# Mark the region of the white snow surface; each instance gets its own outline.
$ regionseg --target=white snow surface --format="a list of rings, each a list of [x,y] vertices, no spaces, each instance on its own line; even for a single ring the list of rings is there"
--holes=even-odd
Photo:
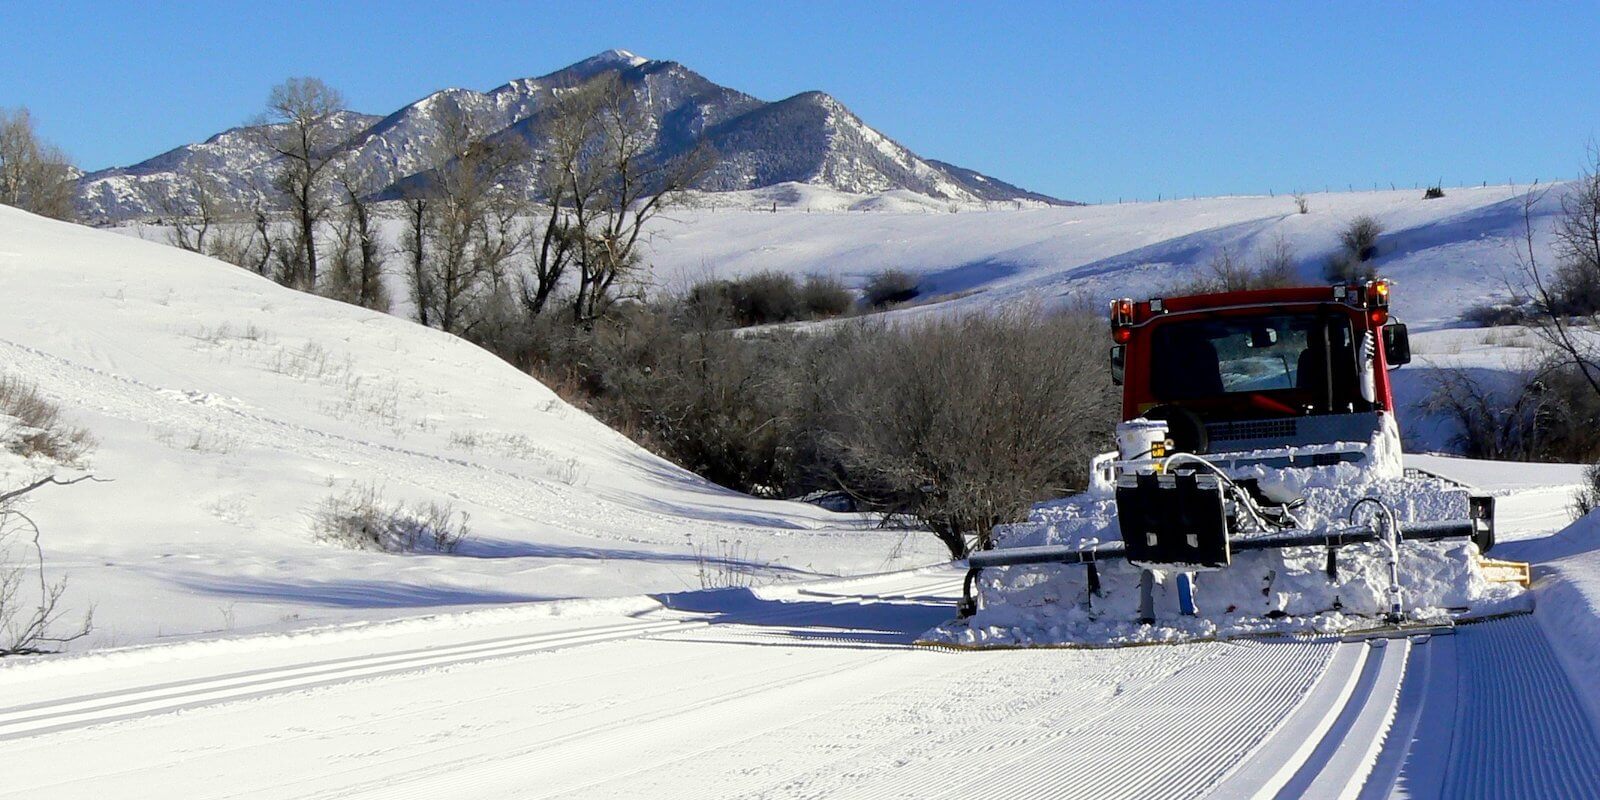
[[[759,500],[717,487],[647,452],[493,356],[457,338],[399,319],[292,291],[232,266],[163,246],[0,208],[0,372],[29,381],[100,442],[86,469],[102,482],[41,489],[24,507],[40,526],[51,578],[67,576],[72,616],[93,606],[95,633],[74,648],[133,644],[200,634],[213,636],[418,613],[430,609],[570,598],[610,597],[901,568],[940,561],[941,548],[926,534],[879,530],[864,519],[798,503]],[[449,502],[470,515],[471,535],[455,554],[392,554],[353,550],[315,539],[311,515],[323,500],[359,484],[373,484],[390,503]],[[0,485],[13,486],[50,466],[4,454],[0,459]]]

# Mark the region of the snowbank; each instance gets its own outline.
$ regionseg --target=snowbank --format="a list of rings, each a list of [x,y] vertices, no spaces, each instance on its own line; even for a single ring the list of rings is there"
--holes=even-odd
[[[1534,593],[1538,600],[1535,615],[1595,717],[1600,718],[1600,650],[1600,513],[1591,513],[1552,535],[1515,542],[1495,550],[1497,555],[1534,562]]]

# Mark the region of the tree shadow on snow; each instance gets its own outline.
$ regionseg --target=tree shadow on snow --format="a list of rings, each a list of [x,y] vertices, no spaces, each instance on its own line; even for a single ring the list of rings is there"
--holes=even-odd
[[[229,576],[212,578],[182,577],[176,581],[189,589],[216,596],[265,601],[275,601],[336,608],[404,608],[461,605],[504,604],[564,599],[557,597],[461,587],[420,585],[384,580],[360,580],[274,579]]]
[[[923,632],[955,616],[955,598],[939,596],[906,596],[880,601],[864,599],[829,601],[825,595],[812,599],[765,599],[746,587],[652,595],[654,599],[671,609],[707,615],[714,629],[722,625],[749,628],[759,635],[742,640],[730,638],[718,642],[772,646],[799,646],[910,647]]]
[[[825,573],[757,560],[734,559],[690,552],[665,552],[598,547],[585,547],[500,539],[471,538],[463,542],[453,556],[486,559],[515,558],[537,558],[643,562],[658,564],[692,564],[720,572],[729,572],[745,576],[832,577]]]

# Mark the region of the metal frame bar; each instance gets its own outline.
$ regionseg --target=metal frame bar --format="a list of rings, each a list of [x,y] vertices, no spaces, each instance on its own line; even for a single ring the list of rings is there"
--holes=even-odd
[[[966,618],[977,612],[976,581],[985,568],[1042,564],[1091,565],[1098,561],[1126,558],[1124,545],[1117,543],[1078,548],[1059,545],[1010,548],[977,552],[968,557],[968,570],[963,582],[963,595],[958,607],[959,616]],[[1318,546],[1329,547],[1330,569],[1333,563],[1333,551],[1343,546],[1384,541],[1384,534],[1368,526],[1350,526],[1325,532],[1230,538],[1230,548],[1235,552]],[[1414,523],[1400,530],[1400,541],[1434,541],[1456,538],[1472,538],[1476,532],[1475,521],[1469,519]],[[1098,571],[1094,570],[1091,583],[1098,584]]]

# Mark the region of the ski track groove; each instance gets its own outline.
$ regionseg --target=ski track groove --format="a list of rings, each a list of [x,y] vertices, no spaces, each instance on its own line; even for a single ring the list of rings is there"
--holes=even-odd
[[[1449,768],[1438,779],[1443,783],[1441,797],[1469,800],[1529,797],[1578,800],[1595,797],[1600,790],[1600,740],[1560,663],[1530,615],[1462,628],[1457,649],[1460,703],[1451,733],[1453,740]]]
[[[726,710],[726,705],[805,682],[838,677],[838,672],[859,669],[867,664],[886,660],[886,655],[864,657],[842,669],[834,663],[783,676],[779,681],[752,685],[736,691],[725,691],[690,703],[649,710],[644,713],[490,754],[477,753],[443,762],[431,761],[425,767],[385,774],[382,778],[308,796],[323,799],[369,796],[392,798],[434,798],[450,796],[477,797],[472,789],[483,789],[514,775],[537,777],[541,768],[560,761],[564,754],[551,751],[583,741],[585,750],[627,751],[630,746],[653,737],[649,726],[670,722],[689,713],[706,712],[716,720],[739,724],[749,721]],[[509,733],[523,733],[545,727],[543,720]],[[782,672],[785,664],[757,673]],[[405,760],[414,760],[418,754],[408,754]],[[371,763],[360,768],[371,769]]]
[[[434,797],[456,793],[464,772],[483,772],[475,780],[478,785],[488,785],[507,769],[523,773],[527,762],[545,766],[558,758],[551,750],[621,731],[609,749],[615,751],[651,738],[637,728],[701,711],[719,715],[724,706],[767,692],[861,668],[887,659],[889,654],[864,651],[850,667],[831,665],[774,683],[761,683],[738,692],[719,694],[684,706],[651,712],[608,725],[596,725],[521,747],[509,754],[467,756],[420,769],[409,770],[374,781],[313,795],[319,798],[340,798],[369,794],[386,798],[411,796]],[[758,625],[817,615],[815,608],[783,608],[751,617],[748,623],[707,622],[692,628],[704,633],[753,624]],[[930,583],[928,576],[913,574],[894,577],[890,588],[927,592],[950,584],[942,577]],[[438,772],[456,776],[444,790],[405,789],[402,784],[432,781]],[[515,736],[549,726],[551,720],[542,717],[533,724],[511,730],[501,739],[514,740]],[[748,678],[785,670],[782,664],[744,675]],[[856,596],[843,596],[827,604],[837,606],[849,605]],[[652,634],[646,638],[666,642],[681,641]],[[351,772],[373,769],[370,763],[353,768]],[[458,747],[452,745],[427,751],[437,753]],[[404,760],[413,760],[417,754],[408,754]],[[677,634],[690,629],[666,632]]]
[[[1383,640],[1382,646],[1364,645],[1376,650],[1376,655],[1370,652],[1363,665],[1357,686],[1332,726],[1327,730],[1308,758],[1276,795],[1277,799],[1314,798],[1318,800],[1346,800],[1361,789],[1369,774],[1391,723],[1412,646],[1408,639]]]
[[[416,671],[454,666],[473,662],[516,657],[563,648],[645,636],[677,633],[719,624],[706,614],[694,614],[681,618],[616,624],[516,636],[493,637],[434,648],[426,647],[310,662],[183,681],[161,683],[0,708],[0,741],[4,741],[219,704]],[[815,614],[813,609],[780,607],[751,617],[752,623],[765,624]],[[846,598],[829,601],[829,605],[843,605],[850,601]],[[915,587],[917,581],[909,576],[905,582]]]
[[[612,641],[707,624],[704,620],[670,620],[609,627],[599,632],[580,629],[558,633],[537,634],[492,644],[475,643],[444,648],[415,650],[397,655],[359,656],[308,665],[296,665],[186,682],[178,682],[33,704],[0,710],[0,742],[197,708],[418,671],[521,656],[558,649]],[[318,667],[348,661],[340,666]]]
[[[415,712],[408,707],[395,712],[341,725],[279,737],[275,741],[279,743],[295,742],[313,738],[325,739],[334,734],[370,728],[375,722],[400,721],[414,718]],[[562,721],[575,716],[593,713],[593,708],[580,708],[555,712],[541,717],[545,722]],[[580,679],[585,681],[623,675],[634,671],[636,667],[630,666],[586,674]],[[473,704],[476,698],[454,700],[427,709],[432,713]],[[93,778],[104,779],[135,775],[149,767],[145,766],[118,772],[96,774]],[[252,745],[236,745],[219,750],[213,749],[204,753],[208,757],[246,751]],[[59,788],[70,783],[71,779],[52,785],[35,784],[30,787],[31,792],[37,793],[47,789]],[[692,662],[705,656],[693,654],[683,658],[658,663],[668,665]],[[447,667],[423,669],[410,674],[416,678]],[[568,683],[581,678],[571,678],[554,684],[543,684],[541,688]],[[617,639],[606,643],[618,643],[625,640]],[[264,700],[275,695],[263,695]],[[643,689],[648,692],[654,689]]]
[[[1453,654],[1453,636],[1429,636],[1424,642],[1413,643],[1407,655],[1406,666],[1400,689],[1395,701],[1394,716],[1377,756],[1357,796],[1358,800],[1382,800],[1394,792],[1411,746],[1423,717],[1429,693],[1435,685],[1446,680],[1456,680],[1453,673],[1444,673],[1443,662]]]

